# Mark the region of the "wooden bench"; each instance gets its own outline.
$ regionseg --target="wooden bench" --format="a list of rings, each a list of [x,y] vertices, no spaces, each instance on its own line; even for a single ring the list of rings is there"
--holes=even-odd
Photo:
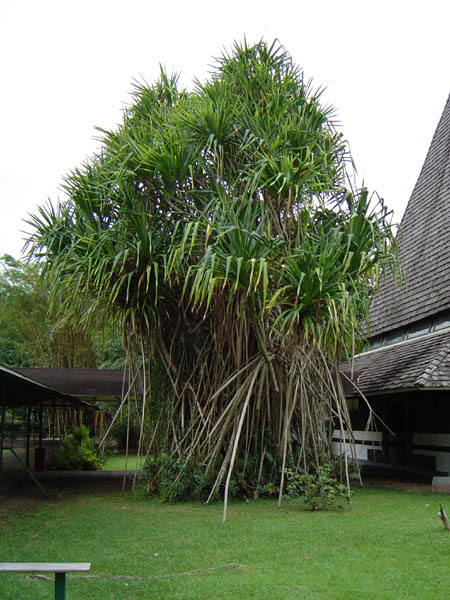
[[[55,573],[55,600],[65,600],[65,585],[66,573],[79,572],[85,572],[90,569],[91,563],[0,563],[0,573]]]

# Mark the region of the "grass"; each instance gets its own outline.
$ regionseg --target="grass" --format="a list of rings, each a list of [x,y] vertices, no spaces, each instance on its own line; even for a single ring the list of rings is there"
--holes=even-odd
[[[105,458],[104,470],[136,470],[136,455],[129,454],[127,458],[124,454],[119,454],[115,455],[107,455]],[[140,456],[139,463],[140,464],[146,459]]]
[[[127,493],[112,492],[71,494],[58,501],[42,501],[37,511],[6,511],[1,518],[1,561],[91,561],[93,578],[77,575],[68,576],[68,598],[96,600],[203,599],[223,598],[368,600],[443,599],[449,598],[450,568],[448,558],[450,539],[436,515],[440,501],[448,505],[449,497],[445,495],[412,493],[365,487],[355,493],[352,511],[330,510],[313,513],[297,502],[285,502],[280,509],[274,500],[231,503],[227,523],[221,523],[221,503],[208,506],[188,503],[170,505]],[[43,600],[53,598],[53,587],[50,582],[21,575],[1,575],[0,580],[0,597],[4,600],[36,599]],[[242,568],[228,566],[239,564]]]

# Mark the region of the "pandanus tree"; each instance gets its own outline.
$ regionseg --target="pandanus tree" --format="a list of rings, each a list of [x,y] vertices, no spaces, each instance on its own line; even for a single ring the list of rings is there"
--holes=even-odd
[[[334,125],[334,111],[321,103],[321,92],[315,90],[282,47],[261,42],[255,45],[236,44],[231,52],[223,54],[206,84],[197,82],[192,92],[178,89],[177,78],[162,73],[155,85],[137,85],[121,125],[114,131],[102,131],[102,150],[64,179],[68,198],[56,206],[45,205],[29,220],[34,229],[29,242],[31,256],[45,259],[45,273],[55,294],[64,288],[64,314],[79,313],[79,298],[87,299],[84,321],[104,315],[121,323],[132,379],[143,378],[141,446],[154,455],[163,451],[181,463],[196,461],[211,480],[210,499],[221,488],[225,493],[225,511],[231,475],[236,464],[251,486],[261,485],[268,459],[278,464],[280,498],[287,459],[307,471],[330,458],[332,432],[337,428],[352,444],[351,425],[339,371],[340,360],[352,354],[360,341],[358,332],[381,269],[396,268],[389,214],[381,201],[371,202],[367,190],[351,189],[352,163],[345,140]]]

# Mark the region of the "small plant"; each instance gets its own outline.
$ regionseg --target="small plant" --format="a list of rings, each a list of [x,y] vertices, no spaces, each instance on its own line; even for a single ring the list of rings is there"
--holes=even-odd
[[[289,497],[302,498],[306,504],[310,506],[313,511],[322,509],[333,504],[342,505],[342,503],[349,503],[351,494],[345,485],[336,480],[331,474],[332,466],[327,464],[317,467],[314,473],[303,473],[290,469],[286,469],[287,481],[286,491]]]
[[[163,453],[159,457],[149,456],[146,461],[144,468],[144,476],[148,489],[149,495],[158,495],[162,501],[173,502],[187,500],[205,500],[207,497],[211,488],[206,479],[204,473],[204,468],[202,465],[194,464],[193,461],[177,461],[172,457]]]
[[[97,455],[95,450],[94,441],[89,435],[89,431],[86,426],[82,425],[72,433],[68,435],[54,451],[48,462],[48,468],[52,470],[71,470],[75,471],[88,470],[90,471],[102,469],[103,461]]]

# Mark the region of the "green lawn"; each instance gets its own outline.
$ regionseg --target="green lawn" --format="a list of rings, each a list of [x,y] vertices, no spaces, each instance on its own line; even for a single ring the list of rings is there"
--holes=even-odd
[[[104,470],[136,470],[136,455],[129,454],[128,457],[121,454],[115,455],[107,455],[105,458]],[[140,464],[146,459],[140,456],[139,463]]]
[[[221,503],[209,506],[194,504],[167,505],[135,495],[110,492],[67,493],[60,501],[43,501],[37,510],[5,510],[0,518],[1,534],[0,561],[91,561],[93,578],[77,575],[68,576],[68,599],[89,600],[217,599],[222,598],[367,600],[448,599],[450,586],[450,535],[446,534],[437,515],[440,500],[450,509],[450,496],[365,488],[355,493],[352,511],[331,510],[313,513],[297,502],[285,502],[279,510],[274,500],[230,503],[227,523],[221,523]],[[41,600],[53,598],[52,582],[19,575],[0,575],[0,596],[1,600]]]

